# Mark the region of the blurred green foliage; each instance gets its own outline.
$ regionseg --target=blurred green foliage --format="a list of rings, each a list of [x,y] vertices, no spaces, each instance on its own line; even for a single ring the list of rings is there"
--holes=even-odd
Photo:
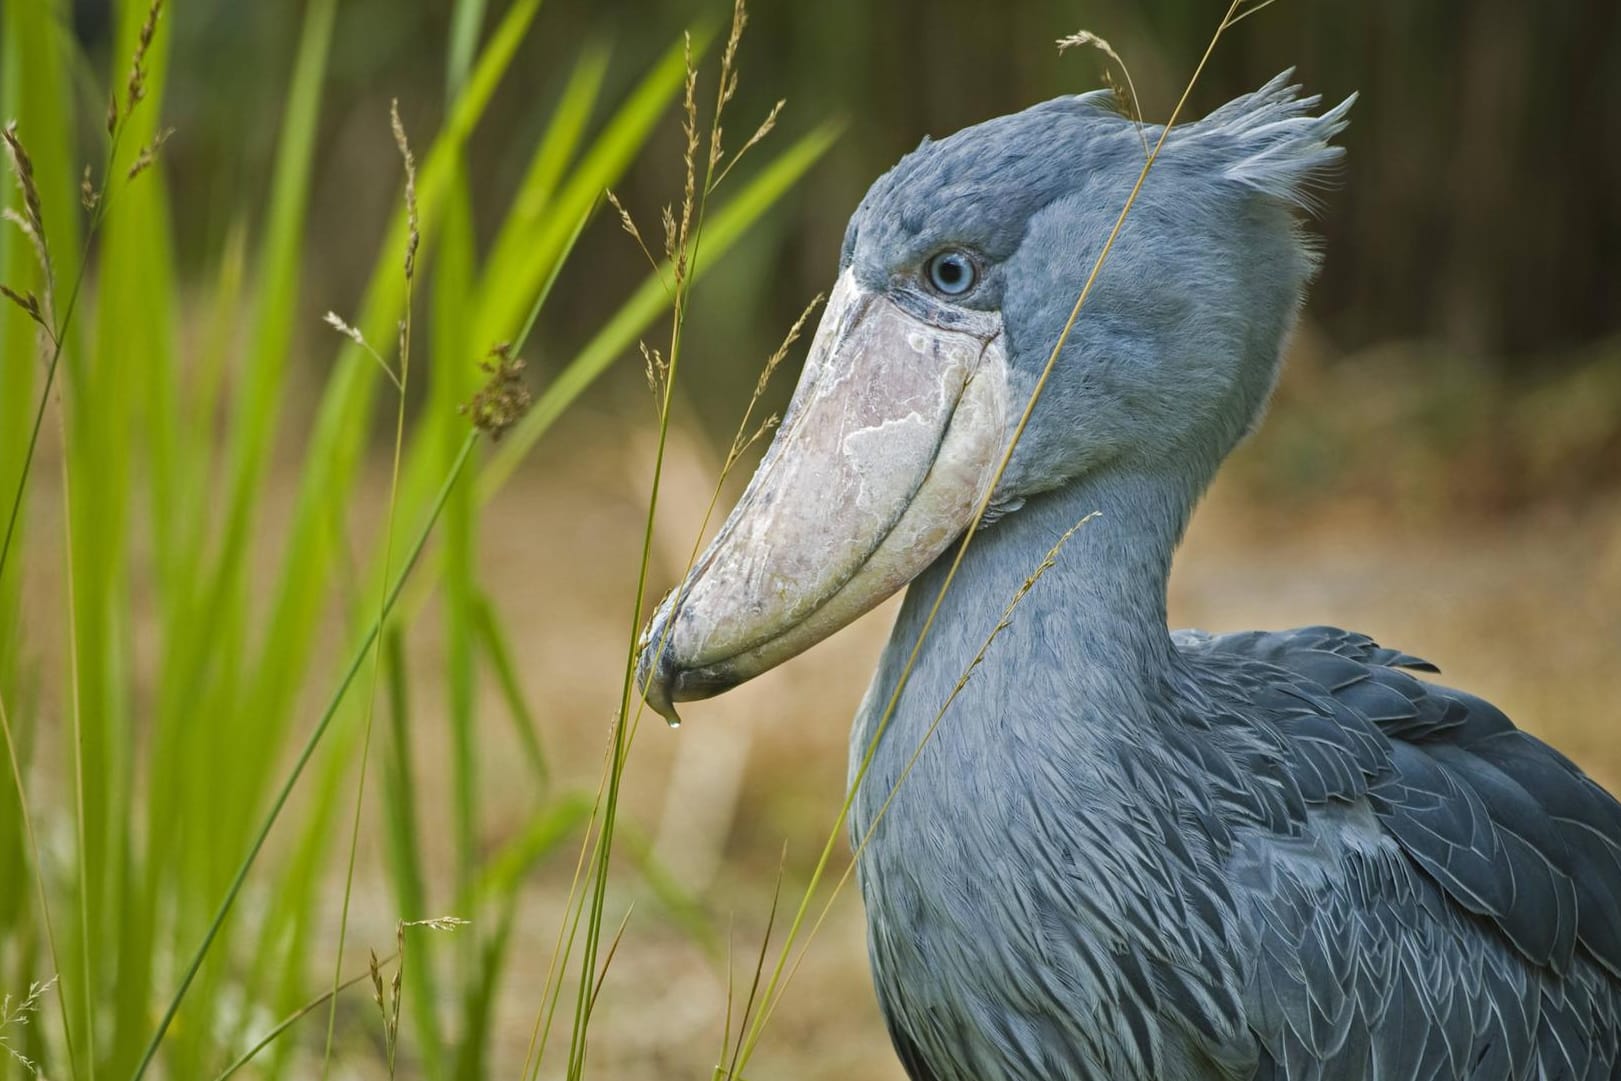
[[[1370,0],[1366,3],[1280,2],[1246,23],[1217,52],[1195,96],[1199,113],[1294,64],[1306,86],[1333,99],[1359,91],[1342,181],[1322,199],[1326,262],[1309,313],[1341,352],[1392,339],[1439,339],[1448,348],[1486,356],[1509,372],[1559,366],[1564,351],[1621,329],[1621,278],[1611,267],[1621,244],[1621,89],[1621,6],[1609,0],[1527,4],[1519,0]],[[1094,52],[1057,56],[1053,40],[1082,26],[1108,37],[1131,66],[1148,118],[1163,117],[1224,8],[1211,0],[829,0],[803,4],[772,0],[751,10],[749,67],[737,106],[732,124],[744,125],[786,96],[789,122],[841,115],[850,125],[838,151],[785,216],[714,278],[708,316],[693,328],[693,348],[720,358],[715,417],[732,416],[750,371],[808,297],[828,283],[844,221],[869,182],[926,134],[938,135],[1051,96],[1097,87],[1103,60]],[[350,296],[366,266],[362,255],[392,193],[389,176],[374,175],[386,135],[370,122],[393,94],[426,120],[438,106],[452,7],[443,0],[345,0],[338,14],[329,80],[334,107],[323,119],[311,225],[323,248],[314,295]],[[177,235],[194,261],[227,226],[238,193],[262,188],[282,101],[272,74],[284,67],[302,6],[297,0],[240,4],[216,2],[182,4],[175,20],[177,69],[168,112],[188,216]],[[486,197],[515,185],[534,126],[532,102],[556,96],[583,42],[613,42],[616,60],[605,76],[611,97],[683,27],[725,15],[709,0],[600,0],[551,6],[547,32],[527,40],[468,157],[475,206],[501,205]],[[565,338],[581,335],[640,257],[627,244],[602,243],[589,271],[561,284],[564,318],[547,325]],[[677,133],[667,129],[622,184],[632,207],[662,203],[679,179]],[[96,48],[105,39],[102,0],[77,0],[81,30]]]

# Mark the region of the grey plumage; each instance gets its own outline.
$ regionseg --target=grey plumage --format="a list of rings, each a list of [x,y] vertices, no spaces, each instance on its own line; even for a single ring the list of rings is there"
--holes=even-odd
[[[915,1081],[1453,1078],[1477,1081],[1621,1078],[1621,807],[1569,762],[1479,699],[1414,677],[1426,662],[1334,628],[1224,635],[1165,631],[1164,582],[1189,512],[1222,458],[1259,418],[1315,257],[1294,217],[1340,152],[1329,146],[1351,102],[1321,114],[1282,77],[1171,136],[996,496],[1002,517],[974,542],[854,804],[853,834],[863,836],[951,687],[1012,594],[1060,531],[1099,510],[1031,595],[956,702],[876,832],[860,864],[877,990],[900,1057]],[[1022,404],[1143,159],[1137,132],[1096,94],[1049,102],[921,147],[875,184],[850,224],[841,262],[879,289],[947,243],[981,254],[986,282],[965,304],[1004,313],[1015,402]],[[938,562],[913,583],[852,737],[859,762],[946,571]]]
[[[784,423],[744,496],[683,584],[660,604],[644,636],[637,672],[647,701],[666,715],[787,660],[913,580],[852,732],[852,829],[866,844],[858,861],[876,989],[898,1053],[914,1081],[1621,1081],[1621,804],[1482,700],[1414,677],[1426,662],[1332,627],[1217,636],[1166,629],[1166,579],[1188,517],[1222,460],[1260,418],[1317,256],[1299,221],[1336,161],[1350,101],[1320,113],[1284,76],[1170,134],[999,481],[994,469],[1142,165],[1144,136],[1100,94],[1058,99],[921,146],[873,185],[848,226],[837,280]],[[962,688],[901,788],[895,786],[1009,602],[1058,537],[1087,517]],[[878,729],[951,566],[954,542],[984,504],[989,512],[933,622],[881,740]]]

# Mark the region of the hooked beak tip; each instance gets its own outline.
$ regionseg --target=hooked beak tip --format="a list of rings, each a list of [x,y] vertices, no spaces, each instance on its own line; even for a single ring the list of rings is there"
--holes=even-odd
[[[673,694],[680,677],[668,649],[667,620],[661,611],[649,623],[640,639],[636,678],[644,701],[673,727],[681,722],[675,710]]]
[[[676,701],[688,702],[713,697],[733,688],[748,676],[739,676],[732,662],[723,661],[694,667],[683,663],[671,639],[668,611],[661,609],[649,623],[638,643],[637,684],[644,701],[674,728],[681,723],[675,708]]]

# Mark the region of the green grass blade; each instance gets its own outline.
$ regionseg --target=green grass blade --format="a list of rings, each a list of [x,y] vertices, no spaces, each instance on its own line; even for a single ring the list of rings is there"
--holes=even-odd
[[[77,672],[77,786],[82,793],[81,900],[87,975],[97,999],[87,1020],[100,1018],[110,1004],[114,1035],[104,1067],[115,1074],[127,1066],[123,1034],[144,1022],[154,945],[153,920],[129,808],[134,804],[137,745],[133,736],[135,698],[128,651],[133,638],[132,582],[140,480],[151,479],[152,514],[161,513],[170,480],[157,472],[174,459],[166,436],[142,439],[149,426],[162,420],[149,414],[151,383],[171,378],[179,300],[173,229],[162,160],[132,179],[129,174],[139,154],[161,128],[171,35],[159,30],[145,56],[145,98],[125,115],[110,168],[100,233],[93,334],[87,323],[65,355],[69,445],[66,463],[71,480],[73,662]],[[150,5],[142,0],[126,0],[117,7],[110,79],[124,80]],[[97,1042],[96,1025],[87,1024],[90,1041]]]
[[[684,80],[684,49],[679,42],[667,49],[653,69],[641,80],[571,172],[551,203],[538,233],[519,227],[515,217],[507,226],[517,243],[499,238],[486,268],[480,293],[483,299],[475,329],[481,343],[510,337],[528,307],[530,295],[556,264],[576,221],[600,198],[602,191],[614,184],[638,153]],[[701,49],[708,39],[695,37],[694,50]]]
[[[454,101],[465,84],[471,64],[477,48],[477,42],[484,18],[485,0],[456,0],[453,12],[447,62],[447,100]]]
[[[473,611],[473,627],[483,654],[492,668],[520,744],[535,778],[537,795],[543,797],[550,783],[550,772],[547,758],[540,740],[537,723],[524,693],[512,652],[488,595],[479,593]]]
[[[231,909],[270,832],[347,692],[371,651],[380,629],[380,622],[374,623],[358,644],[336,690],[311,733],[266,815],[200,945],[188,964],[177,989],[149,1042],[133,1076],[138,1081],[150,1066],[182,1001]],[[402,568],[389,587],[382,609],[383,619],[392,611],[411,569],[425,547],[452,488],[457,483],[476,443],[476,436],[469,432],[454,468],[442,487],[406,557]]]
[[[371,419],[371,402],[379,374],[376,364],[353,344],[342,349],[326,387],[310,438],[282,567],[273,590],[276,602],[266,622],[266,640],[276,646],[264,654],[251,680],[249,699],[257,703],[263,719],[259,753],[268,757],[282,737],[294,690],[301,684],[330,585],[333,557],[331,518],[349,503]],[[466,142],[513,57],[538,7],[538,0],[516,0],[491,38],[446,124],[419,167],[417,193],[423,249],[435,242],[448,188]],[[405,298],[396,254],[404,248],[406,224],[402,213],[396,215],[382,249],[357,324],[372,341],[390,341]],[[402,488],[401,512],[412,515],[419,506],[409,483]]]
[[[539,862],[550,856],[590,819],[594,803],[593,796],[568,792],[533,815],[516,836],[499,848],[486,863],[471,892],[458,900],[458,910],[472,911],[479,904],[513,895]]]
[[[509,477],[538,440],[586,388],[633,345],[640,332],[667,309],[668,296],[656,277],[651,275],[551,383],[524,419],[507,434],[479,475],[480,498],[488,499]],[[696,269],[700,276],[720,259],[773,204],[819,159],[837,137],[839,126],[830,124],[813,129],[770,162],[706,222],[703,239],[705,259]]]
[[[514,269],[523,258],[523,250],[532,244],[550,209],[565,168],[574,155],[595,106],[607,68],[608,52],[597,46],[589,46],[576,63],[543,135],[534,153],[487,260],[484,287],[512,288],[494,274]]]

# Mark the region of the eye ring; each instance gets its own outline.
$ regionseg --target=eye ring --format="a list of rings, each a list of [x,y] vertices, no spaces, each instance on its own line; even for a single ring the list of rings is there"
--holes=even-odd
[[[925,279],[933,290],[942,295],[950,297],[962,296],[974,288],[978,280],[978,269],[972,257],[966,252],[959,249],[947,249],[930,257],[925,266]]]

